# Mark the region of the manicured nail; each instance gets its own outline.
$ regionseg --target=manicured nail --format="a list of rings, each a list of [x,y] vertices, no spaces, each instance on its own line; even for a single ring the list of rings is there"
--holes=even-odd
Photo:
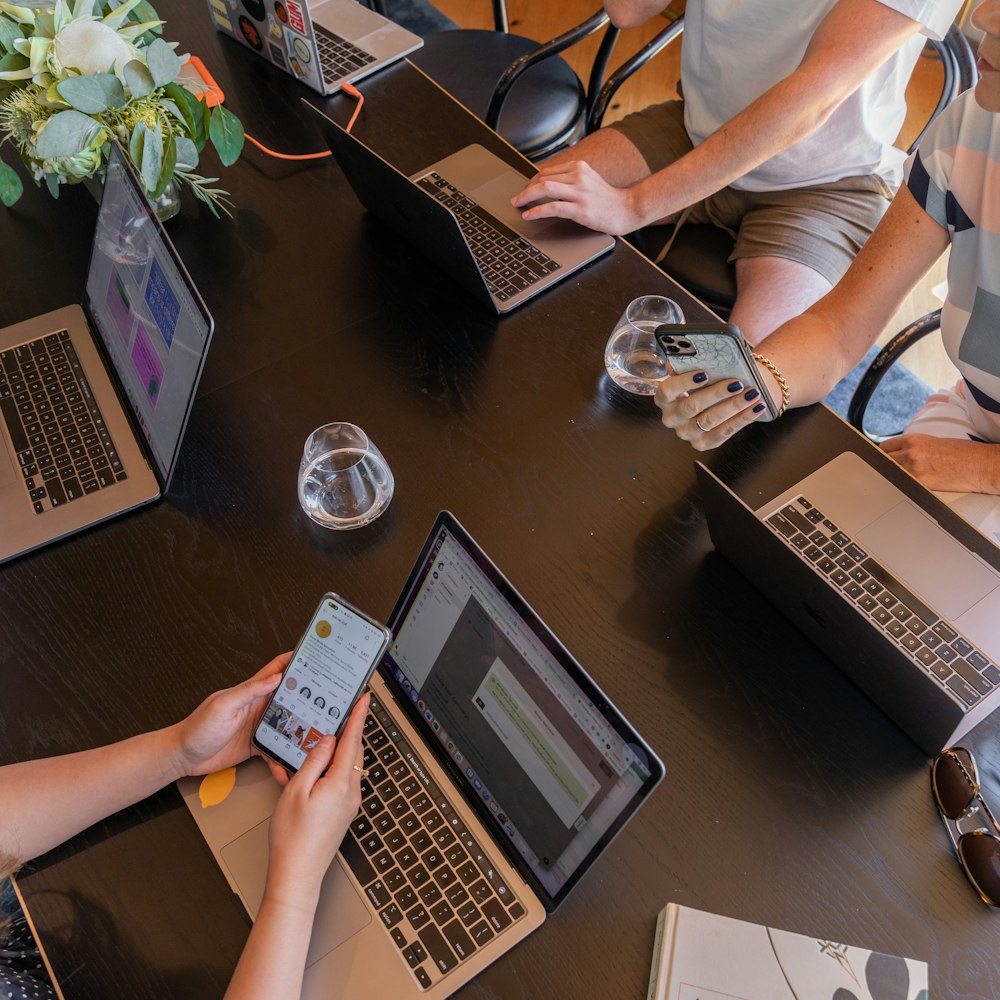
[[[743,389],[743,384],[739,381],[734,381],[727,386],[727,391],[734,393],[739,391]]]
[[[762,402],[754,406],[752,412],[759,413],[763,412],[766,408],[765,404]]]
[[[696,383],[700,383],[705,382],[707,378],[707,374],[704,372],[697,372],[693,377],[693,381]]]
[[[759,393],[757,389],[751,387],[744,395],[745,401],[751,401],[758,397]]]

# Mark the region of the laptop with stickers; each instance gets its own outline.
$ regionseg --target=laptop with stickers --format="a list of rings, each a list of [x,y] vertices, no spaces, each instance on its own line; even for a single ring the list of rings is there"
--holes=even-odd
[[[365,729],[365,768],[361,808],[324,880],[309,949],[303,992],[305,1000],[366,1000],[371,997],[447,997],[539,926],[578,883],[663,777],[662,762],[449,512],[440,512],[387,623],[396,636],[371,682],[372,702]],[[179,782],[185,801],[229,882],[252,916],[258,911],[266,879],[270,817],[281,790],[259,759],[240,766],[234,790],[224,802],[204,809],[199,796],[200,778]]]
[[[311,3],[306,0],[207,0],[209,11],[216,28],[321,94],[335,93],[342,84],[360,79],[393,62],[422,46],[423,39],[353,0],[321,0]]]

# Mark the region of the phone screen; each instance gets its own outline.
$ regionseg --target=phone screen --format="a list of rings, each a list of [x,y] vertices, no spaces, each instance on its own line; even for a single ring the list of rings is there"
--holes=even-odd
[[[256,730],[254,741],[259,748],[291,770],[296,770],[323,735],[338,732],[346,720],[352,706],[364,689],[391,637],[387,629],[373,622],[331,593],[322,600],[293,654],[291,661]]]

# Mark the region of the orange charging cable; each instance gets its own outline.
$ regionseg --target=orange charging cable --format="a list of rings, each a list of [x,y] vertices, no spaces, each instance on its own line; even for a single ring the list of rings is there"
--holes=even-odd
[[[332,155],[330,150],[306,154],[286,154],[277,152],[268,148],[250,134],[245,132],[245,139],[254,145],[265,154],[278,159],[292,161],[303,161],[324,158]],[[357,100],[357,105],[345,129],[349,133],[354,125],[364,104],[364,96],[359,90],[349,83],[345,83],[340,86],[342,91]]]

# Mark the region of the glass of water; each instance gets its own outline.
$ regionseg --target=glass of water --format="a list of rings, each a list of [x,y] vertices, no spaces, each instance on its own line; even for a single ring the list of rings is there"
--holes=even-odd
[[[298,487],[299,501],[305,513],[318,524],[332,529],[350,529],[365,525],[376,519],[389,505],[394,489],[394,479],[387,463],[379,450],[360,427],[346,422],[336,422],[317,428],[306,440],[299,472]]]
[[[605,363],[609,376],[620,387],[635,394],[653,395],[658,384],[671,373],[666,360],[655,341],[654,332],[661,324],[676,324],[684,322],[683,312],[676,302],[661,295],[646,295],[635,299],[629,303],[614,329],[605,349]]]

